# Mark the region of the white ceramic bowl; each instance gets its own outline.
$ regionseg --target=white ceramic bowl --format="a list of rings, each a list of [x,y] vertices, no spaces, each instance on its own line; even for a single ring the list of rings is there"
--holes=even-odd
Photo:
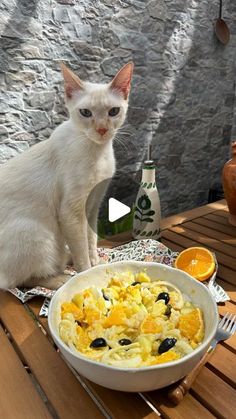
[[[144,391],[148,391],[164,387],[177,381],[191,371],[207,350],[216,332],[218,321],[218,310],[215,302],[207,287],[182,271],[161,264],[155,263],[131,261],[124,261],[103,265],[99,265],[81,273],[72,278],[55,293],[50,304],[48,322],[53,339],[63,355],[79,374],[100,385],[116,390],[133,392]],[[205,336],[203,341],[198,348],[191,353],[176,361],[166,363],[148,367],[134,368],[117,368],[100,363],[87,358],[78,352],[74,352],[60,339],[58,331],[58,326],[60,319],[60,307],[62,302],[70,300],[75,293],[92,285],[104,287],[107,283],[111,273],[130,271],[135,273],[145,269],[147,273],[153,280],[158,279],[168,281],[174,284],[196,304],[203,310],[205,323]]]

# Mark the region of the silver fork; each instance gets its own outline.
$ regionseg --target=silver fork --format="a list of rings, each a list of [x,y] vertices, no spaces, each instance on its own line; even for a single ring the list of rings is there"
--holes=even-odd
[[[226,313],[222,319],[219,322],[215,338],[213,340],[210,347],[211,347],[215,344],[216,345],[219,341],[228,339],[230,337],[235,333],[236,329],[236,316],[232,313]]]
[[[226,340],[232,336],[235,333],[236,329],[236,315],[227,312],[219,322],[215,337],[214,338],[211,343],[204,357],[203,358],[212,352],[215,348],[218,342],[223,341],[221,340]]]
[[[226,313],[222,319],[219,322],[217,330],[215,337],[212,341],[210,346],[207,351],[202,358],[190,373],[179,382],[176,386],[171,388],[168,393],[168,398],[176,405],[180,403],[184,396],[191,387],[195,379],[203,366],[208,362],[210,357],[218,342],[230,338],[236,331],[236,315],[232,314]]]

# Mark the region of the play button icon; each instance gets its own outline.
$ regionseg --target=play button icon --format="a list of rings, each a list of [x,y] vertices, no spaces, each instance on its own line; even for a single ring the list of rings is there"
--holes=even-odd
[[[91,229],[98,233],[99,238],[109,238],[109,241],[120,242],[120,233],[131,230],[132,228],[133,217],[132,210],[140,185],[134,178],[133,172],[132,174],[120,172],[117,171],[115,176],[112,179],[108,178],[98,183],[91,191],[86,201],[86,218]],[[93,208],[99,205],[99,211],[98,220],[96,226],[94,224],[94,215]]]
[[[131,212],[131,208],[114,198],[109,198],[108,205],[108,216],[109,222],[113,222],[121,218]]]

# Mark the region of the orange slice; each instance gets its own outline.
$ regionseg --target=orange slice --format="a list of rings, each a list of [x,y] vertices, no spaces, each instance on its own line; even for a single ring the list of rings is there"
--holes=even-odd
[[[64,314],[69,313],[73,314],[74,318],[74,319],[79,321],[83,320],[83,312],[77,305],[72,302],[64,302],[61,307],[61,315],[63,319],[64,315]]]
[[[175,261],[175,267],[184,271],[200,281],[203,281],[209,278],[213,273],[215,269],[215,260],[213,255],[208,249],[201,247],[191,247],[181,252],[178,256]]]
[[[140,329],[142,333],[147,334],[156,334],[162,332],[162,325],[157,322],[153,316],[149,315],[147,315],[147,316],[142,323]]]
[[[180,333],[191,341],[198,343],[201,342],[204,336],[204,323],[202,313],[200,309],[196,308],[190,312],[185,314],[180,315],[179,322],[179,327]]]
[[[155,359],[150,362],[149,365],[153,365],[161,363],[164,363],[176,360],[180,358],[180,355],[175,352],[171,350],[168,351],[160,355],[155,357]]]
[[[92,308],[88,307],[84,307],[83,311],[84,313],[84,321],[90,325],[94,324],[93,323],[101,318],[102,314],[99,310],[96,310]]]
[[[115,306],[114,306],[110,312],[109,316],[106,318],[103,324],[104,329],[105,328],[108,328],[112,326],[120,326],[125,324],[127,319],[125,311],[123,306],[118,304]]]

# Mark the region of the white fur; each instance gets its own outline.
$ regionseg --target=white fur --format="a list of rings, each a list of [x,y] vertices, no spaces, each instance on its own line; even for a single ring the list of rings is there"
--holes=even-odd
[[[87,197],[96,184],[107,178],[111,178],[115,170],[115,160],[113,150],[112,141],[118,128],[123,124],[127,109],[127,102],[122,96],[111,89],[109,85],[83,83],[83,90],[76,92],[67,104],[70,115],[70,119],[57,127],[49,139],[32,147],[27,151],[3,165],[0,169],[0,288],[9,288],[28,282],[34,278],[36,282],[41,282],[37,278],[49,278],[62,273],[65,267],[67,258],[65,244],[69,247],[76,270],[84,270],[97,262],[97,242],[96,231],[97,215],[102,196],[94,196],[90,211],[93,222],[93,230],[88,226],[85,213],[85,206]],[[93,114],[93,118],[83,118],[78,111],[82,108],[89,108]],[[108,110],[113,107],[120,107],[122,111],[115,117],[108,117]],[[95,131],[100,125],[109,129],[103,137]]]

